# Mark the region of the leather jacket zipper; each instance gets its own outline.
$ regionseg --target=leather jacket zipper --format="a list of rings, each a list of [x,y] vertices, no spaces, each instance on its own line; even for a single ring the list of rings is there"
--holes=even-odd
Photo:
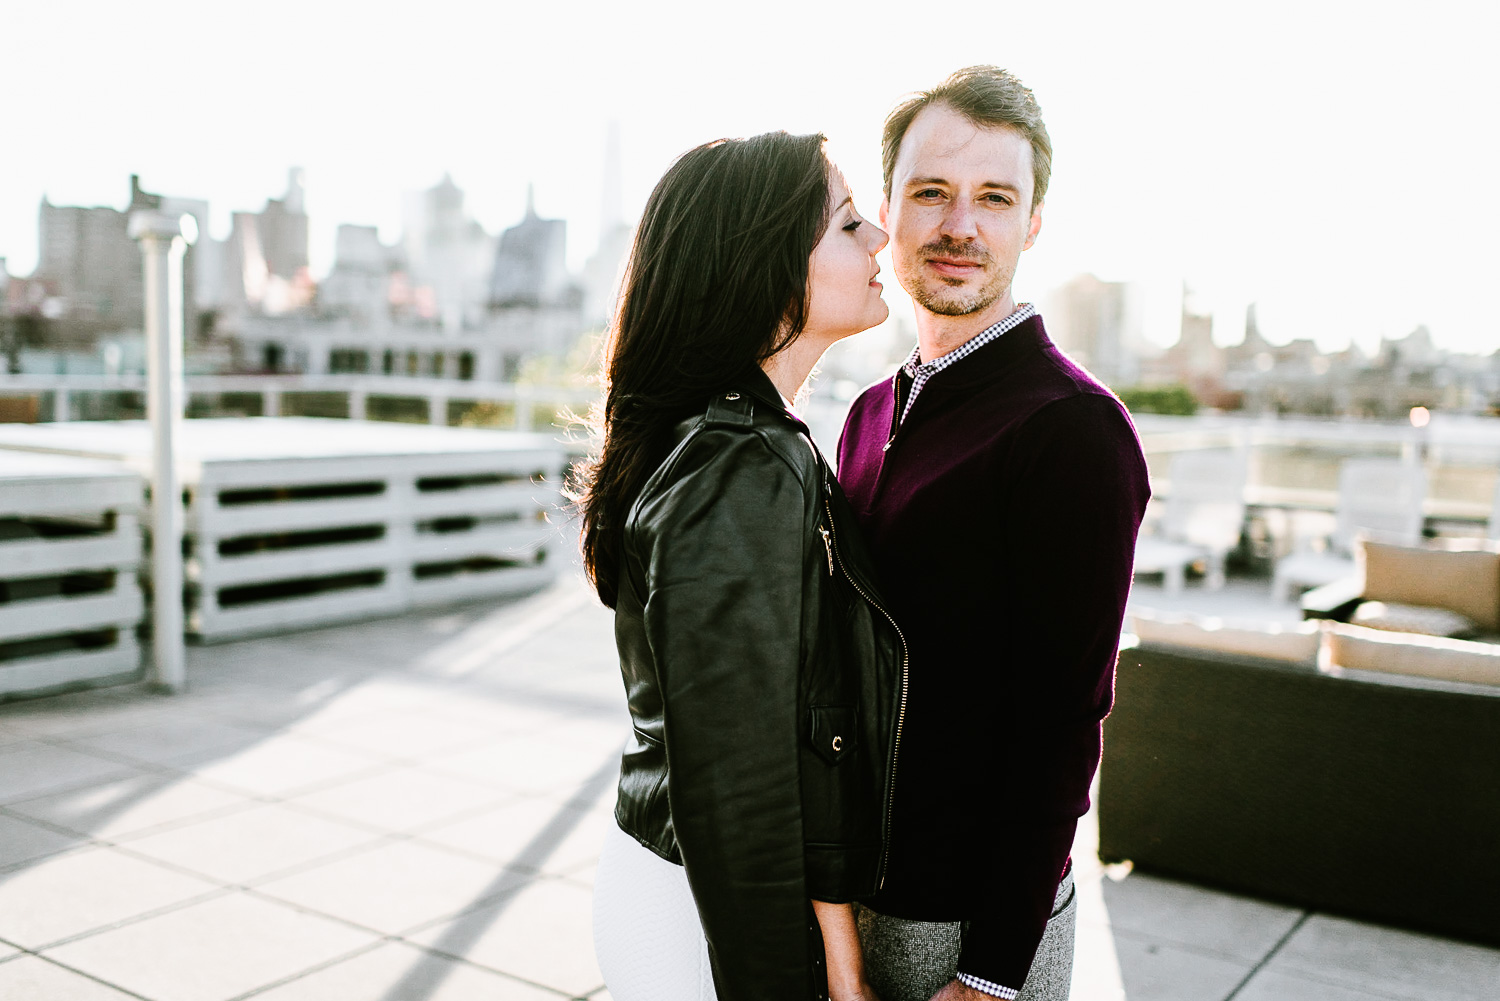
[[[818,531],[821,533],[827,554],[829,573],[830,577],[834,576],[835,572],[835,563],[830,531],[827,527],[820,525]]]
[[[895,630],[901,649],[901,685],[888,771],[888,790],[885,817],[885,835],[877,889],[883,887],[889,860],[896,773],[901,736],[903,731],[908,692],[908,676],[909,654],[904,635],[892,616],[854,579],[838,554],[836,535],[832,532],[833,520],[831,504],[825,495],[824,505],[828,527],[822,530],[832,558],[836,557],[837,564],[844,577],[867,604],[879,611]],[[825,494],[831,494],[832,486],[825,482]]]

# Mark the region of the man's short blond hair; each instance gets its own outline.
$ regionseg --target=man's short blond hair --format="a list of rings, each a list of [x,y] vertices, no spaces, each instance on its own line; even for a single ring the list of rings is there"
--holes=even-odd
[[[958,70],[933,89],[915,94],[897,105],[886,118],[882,140],[883,189],[887,200],[891,196],[894,171],[904,137],[916,116],[929,105],[941,104],[951,108],[979,126],[1013,128],[1027,139],[1032,149],[1034,184],[1031,208],[1035,208],[1044,198],[1051,176],[1052,144],[1033,93],[1008,71],[990,65],[977,65]]]

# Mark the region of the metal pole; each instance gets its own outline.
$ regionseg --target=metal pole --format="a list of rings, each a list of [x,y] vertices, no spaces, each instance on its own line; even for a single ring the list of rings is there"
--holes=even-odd
[[[181,434],[184,409],[183,353],[184,335],[183,259],[186,248],[179,219],[155,211],[138,211],[129,218],[129,234],[141,244],[144,268],[148,385],[148,415],[152,429],[151,524],[153,659],[150,682],[169,691],[181,691],[185,685],[182,537],[183,529],[182,491],[175,460],[175,449]]]

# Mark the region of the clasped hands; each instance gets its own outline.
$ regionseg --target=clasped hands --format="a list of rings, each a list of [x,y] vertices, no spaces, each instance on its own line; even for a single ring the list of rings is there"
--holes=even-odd
[[[960,981],[955,979],[944,985],[929,1001],[994,1001],[992,996],[965,985]],[[866,980],[850,986],[837,988],[830,983],[830,1001],[883,1001]]]

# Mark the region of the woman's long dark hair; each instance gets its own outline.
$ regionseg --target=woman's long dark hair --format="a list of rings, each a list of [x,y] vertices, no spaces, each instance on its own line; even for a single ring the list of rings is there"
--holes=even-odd
[[[821,134],[795,136],[778,131],[746,139],[714,141],[687,152],[664,174],[648,201],[634,241],[604,359],[605,397],[592,422],[600,451],[579,471],[571,492],[582,512],[582,546],[585,569],[605,606],[614,607],[618,597],[621,533],[627,513],[646,481],[671,451],[673,425],[705,407],[709,399],[792,342],[802,331],[807,316],[809,259],[828,222],[829,172]]]

